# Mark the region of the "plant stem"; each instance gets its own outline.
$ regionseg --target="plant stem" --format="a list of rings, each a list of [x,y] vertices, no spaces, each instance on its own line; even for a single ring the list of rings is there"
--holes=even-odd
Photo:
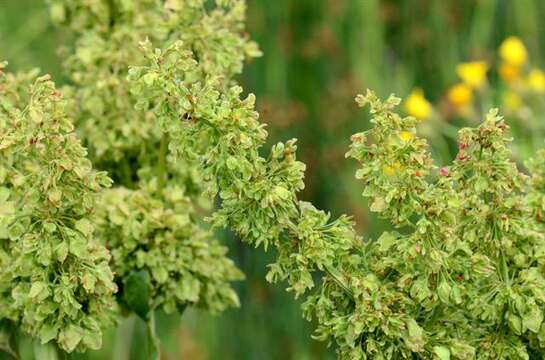
[[[136,316],[132,315],[125,320],[119,327],[116,334],[116,339],[113,352],[113,358],[120,360],[129,360],[131,355],[132,341],[134,336],[134,332],[136,320]]]
[[[168,134],[164,133],[161,139],[160,146],[158,163],[157,170],[158,181],[157,184],[157,193],[160,198],[163,194],[163,189],[165,185],[167,178],[166,159],[168,147]]]
[[[0,355],[4,354],[8,355],[11,359],[19,359],[18,348],[18,335],[15,330],[9,326],[3,325],[5,324],[0,324]]]
[[[122,180],[125,186],[132,189],[134,184],[132,178],[131,170],[130,165],[127,159],[126,158],[121,161],[121,164]]]
[[[45,344],[41,344],[38,340],[34,340],[33,343],[34,359],[37,360],[60,360],[60,359],[57,347],[51,342]]]
[[[153,360],[160,360],[160,342],[157,336],[156,332],[155,311],[151,310],[147,322],[148,347],[148,359]]]

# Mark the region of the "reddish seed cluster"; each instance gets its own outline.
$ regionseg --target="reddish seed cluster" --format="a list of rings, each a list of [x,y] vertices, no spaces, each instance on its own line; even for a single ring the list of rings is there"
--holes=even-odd
[[[441,168],[440,168],[439,172],[440,176],[447,177],[449,176],[450,172],[448,168],[447,167],[443,167]]]
[[[459,153],[456,158],[456,160],[461,161],[467,160],[468,158],[468,156],[462,153]]]
[[[456,158],[456,160],[461,161],[467,160],[468,158],[464,153],[464,151],[467,147],[468,145],[465,143],[459,143],[458,148],[459,148],[459,152]]]

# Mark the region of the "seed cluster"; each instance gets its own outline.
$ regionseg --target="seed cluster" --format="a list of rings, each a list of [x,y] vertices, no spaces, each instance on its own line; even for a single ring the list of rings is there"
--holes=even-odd
[[[109,265],[110,254],[94,235],[95,226],[91,220],[98,194],[102,189],[111,185],[111,181],[105,173],[94,170],[73,130],[73,125],[65,110],[66,103],[48,76],[38,77],[33,73],[16,76],[4,74],[0,68],[0,162],[0,264],[2,268],[0,275],[0,319],[8,319],[20,325],[23,330],[40,339],[44,343],[54,339],[65,351],[88,348],[97,349],[101,346],[102,328],[112,323],[115,306],[113,294],[117,291]]]

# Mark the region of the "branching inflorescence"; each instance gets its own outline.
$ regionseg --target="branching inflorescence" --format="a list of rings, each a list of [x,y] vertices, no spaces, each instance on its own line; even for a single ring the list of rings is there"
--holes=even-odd
[[[341,358],[358,359],[434,358],[525,359],[543,353],[545,330],[542,311],[545,292],[542,266],[543,230],[535,220],[527,196],[526,178],[509,158],[505,125],[493,110],[479,128],[460,130],[460,152],[451,167],[435,168],[425,140],[415,135],[416,118],[398,116],[393,109],[401,101],[393,96],[383,103],[371,92],[356,98],[360,105],[370,104],[373,129],[353,136],[353,143],[347,155],[362,162],[356,176],[365,182],[364,196],[370,198],[372,210],[391,222],[394,231],[386,232],[378,239],[361,242],[355,234],[347,217],[330,221],[329,216],[306,203],[297,201],[296,194],[303,186],[303,164],[295,160],[295,141],[275,145],[267,158],[258,155],[267,135],[253,108],[254,97],[239,98],[243,89],[237,86],[226,88],[212,75],[205,81],[195,81],[191,75],[199,61],[179,42],[163,50],[153,50],[148,42],[142,45],[150,65],[131,68],[130,75],[140,110],[153,110],[171,139],[170,148],[174,155],[197,162],[212,194],[218,194],[223,202],[211,218],[213,224],[231,227],[245,241],[257,245],[274,246],[278,252],[277,261],[270,266],[269,281],[285,280],[298,297],[316,286],[316,271],[322,275],[322,282],[303,304],[305,315],[318,320],[317,338],[337,342]]]
[[[260,55],[255,44],[243,33],[245,3],[241,1],[218,1],[212,8],[201,1],[152,0],[130,1],[73,1],[51,0],[50,7],[53,20],[70,30],[74,40],[62,50],[70,83],[59,91],[43,87],[48,83],[42,78],[27,92],[37,74],[6,75],[0,87],[4,109],[2,120],[2,201],[9,205],[2,208],[0,234],[12,242],[2,243],[2,266],[11,269],[2,274],[0,284],[2,293],[0,319],[37,337],[44,343],[53,339],[66,351],[100,347],[101,328],[111,325],[120,316],[114,305],[136,313],[148,322],[153,334],[153,313],[157,308],[171,313],[192,305],[215,313],[240,302],[229,281],[241,279],[243,275],[226,256],[226,250],[203,225],[201,218],[211,201],[201,195],[206,184],[190,162],[174,162],[167,152],[168,134],[163,134],[153,113],[133,109],[137,99],[131,95],[126,78],[129,65],[142,63],[138,42],[147,38],[165,46],[182,37],[200,60],[201,72],[193,74],[202,79],[210,73],[222,75],[226,83],[241,70],[243,60]],[[113,188],[86,187],[86,178],[77,183],[70,178],[69,189],[60,189],[63,184],[54,173],[45,187],[53,192],[50,198],[57,203],[71,193],[86,211],[62,228],[45,212],[33,205],[34,198],[22,193],[33,187],[40,190],[39,179],[29,176],[40,170],[29,161],[38,156],[28,149],[44,147],[44,141],[35,135],[39,108],[34,112],[35,98],[59,105],[54,108],[48,104],[46,116],[62,119],[59,134],[76,143],[74,126],[89,151],[89,158],[98,169],[107,171],[114,184]],[[65,165],[71,155],[88,156],[86,151],[77,141],[78,151],[65,154],[52,147],[38,163],[53,172],[56,168],[46,163]],[[37,244],[30,244],[25,234],[29,226],[40,226],[43,219],[52,237],[61,236],[65,243],[50,243],[33,238]],[[63,301],[52,286],[66,286],[68,304],[79,311],[61,307],[60,311],[69,311],[70,319],[52,305],[43,302],[51,295],[55,304]],[[16,261],[21,246],[25,247],[24,256],[47,267],[43,274]],[[61,270],[50,258],[63,255],[65,249],[69,257],[59,260],[71,270]],[[98,172],[96,178],[99,185],[109,186],[111,181],[104,172]],[[88,270],[83,285],[78,285],[78,265]],[[70,213],[59,220],[68,221],[77,215]],[[80,263],[70,255],[73,246]],[[87,176],[79,167],[74,167],[78,175]],[[93,266],[100,267],[95,279]],[[156,347],[150,356],[159,356]],[[98,249],[85,252],[85,247]]]
[[[416,135],[416,118],[399,116],[394,110],[401,100],[392,96],[383,102],[370,91],[355,98],[359,106],[370,106],[372,129],[354,135],[348,155],[361,165],[355,177],[362,180],[371,210],[390,222],[392,228],[377,239],[360,239],[347,215],[335,218],[296,197],[302,189],[305,165],[296,159],[296,140],[275,144],[266,156],[261,155],[268,135],[254,108],[255,96],[245,96],[234,79],[245,60],[259,55],[256,45],[244,36],[244,0],[197,0],[83,1],[51,0],[52,18],[68,26],[76,35],[73,46],[66,49],[66,68],[72,80],[63,97],[48,78],[31,73],[14,76],[0,73],[0,267],[0,320],[16,326],[45,342],[53,340],[66,351],[100,347],[101,329],[117,319],[116,303],[152,322],[155,308],[175,313],[190,305],[216,312],[239,303],[228,282],[242,277],[225,251],[201,222],[202,203],[220,199],[219,207],[208,219],[214,226],[231,228],[244,242],[275,249],[277,256],[266,277],[270,282],[285,281],[296,297],[306,296],[302,307],[305,318],[316,320],[315,338],[337,344],[339,359],[533,359],[545,356],[544,201],[545,152],[527,163],[532,176],[523,175],[510,158],[508,128],[496,111],[491,111],[479,127],[459,131],[459,153],[451,166],[435,167],[426,141]],[[74,122],[90,150],[89,159],[73,130]]]
[[[89,348],[96,349],[101,347],[101,329],[112,323],[116,286],[108,263],[110,258],[109,252],[93,235],[95,227],[91,219],[99,190],[112,184],[106,173],[94,170],[73,130],[72,120],[65,113],[66,103],[48,76],[38,77],[34,74],[27,74],[16,77],[4,74],[0,68],[0,133],[0,197],[2,204],[0,215],[0,262],[2,269],[0,276],[0,319],[9,319],[43,342],[54,340],[66,351]]]
[[[490,112],[482,125],[475,129],[461,129],[459,136],[459,152],[452,166],[433,170],[423,140],[414,136],[414,121],[409,118],[400,118],[391,108],[400,101],[394,98],[382,103],[371,93],[357,99],[360,105],[370,104],[375,128],[353,136],[353,144],[349,154],[362,163],[358,175],[366,184],[364,195],[372,199],[372,209],[391,222],[397,231],[383,234],[379,239],[367,242],[364,252],[376,285],[374,298],[388,297],[396,301],[380,302],[381,306],[374,311],[369,303],[363,318],[389,315],[370,329],[382,329],[366,335],[362,346],[368,352],[374,348],[377,353],[400,354],[409,358],[413,352],[424,358],[495,359],[525,359],[544,356],[545,325],[542,327],[545,283],[543,276],[543,230],[533,213],[525,176],[519,172],[510,158],[506,125],[495,110]],[[394,340],[405,328],[407,333],[397,346]],[[390,324],[393,318],[406,325],[396,329]]]
[[[151,309],[161,309],[171,312],[193,305],[215,312],[238,304],[238,298],[228,283],[243,277],[226,255],[226,248],[219,244],[202,225],[199,217],[200,205],[211,201],[201,196],[205,184],[190,161],[174,163],[167,153],[168,134],[163,134],[153,112],[134,110],[138,99],[130,92],[127,80],[128,66],[143,63],[139,46],[140,40],[149,39],[159,44],[169,44],[182,37],[187,45],[199,58],[200,71],[193,74],[197,81],[211,73],[223,76],[226,81],[242,70],[243,60],[259,55],[256,45],[243,35],[245,3],[241,1],[218,1],[216,5],[205,9],[204,1],[161,1],[157,0],[125,1],[54,1],[50,4],[53,18],[77,34],[73,45],[64,50],[67,54],[65,67],[73,83],[66,91],[72,95],[76,121],[95,164],[110,173],[117,186],[104,192],[100,200],[96,221],[99,235],[113,255],[112,266],[122,293],[122,305],[145,318]],[[138,294],[141,289],[148,295]]]

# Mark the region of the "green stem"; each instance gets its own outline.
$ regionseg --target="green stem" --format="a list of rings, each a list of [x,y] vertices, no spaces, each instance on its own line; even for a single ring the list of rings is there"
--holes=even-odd
[[[15,350],[9,346],[6,346],[0,345],[0,354],[4,354],[8,356],[9,356],[10,359],[15,359],[15,360],[19,359],[19,357]]]
[[[334,267],[326,266],[324,269],[327,274],[353,299],[354,299],[354,294],[341,278],[341,274],[338,270],[333,268]]]
[[[57,347],[51,342],[45,344],[41,344],[38,340],[34,340],[33,342],[34,360],[59,360],[61,359],[59,355]]]
[[[155,311],[151,310],[147,322],[148,348],[148,359],[153,360],[160,360],[160,342],[157,336],[156,332]]]
[[[128,161],[125,157],[121,162],[121,168],[123,185],[127,187],[132,189],[134,184],[132,179],[132,175],[130,166]]]
[[[10,325],[0,324],[0,354],[4,354],[8,355],[12,359],[19,359],[18,348],[18,337],[16,332]]]
[[[116,334],[116,339],[113,352],[113,358],[121,360],[129,360],[131,356],[132,340],[133,340],[136,320],[136,316],[132,315],[126,319],[119,327]]]
[[[157,170],[158,181],[157,184],[157,193],[160,198],[163,194],[163,189],[165,185],[167,178],[166,159],[169,139],[168,138],[168,134],[164,133],[161,139],[160,146],[158,163]]]
[[[504,253],[501,250],[501,259],[502,263],[501,264],[504,280],[507,284],[507,286],[510,286],[511,284],[511,280],[509,276],[509,268],[508,268]]]

